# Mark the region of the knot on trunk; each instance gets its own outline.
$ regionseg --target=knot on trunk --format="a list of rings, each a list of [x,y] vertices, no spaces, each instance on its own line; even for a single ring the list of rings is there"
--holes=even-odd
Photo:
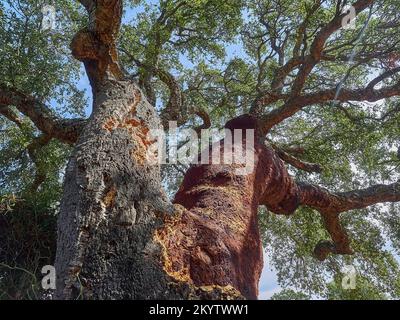
[[[99,60],[101,44],[94,34],[88,30],[84,29],[76,33],[72,40],[70,47],[73,55],[76,59],[80,61],[91,60]]]
[[[123,74],[118,63],[118,55],[114,43],[110,42],[104,42],[101,37],[101,36],[87,29],[83,29],[76,34],[72,40],[70,46],[73,56],[78,60],[84,62],[88,75],[92,85],[96,86],[97,83],[105,78],[113,78],[119,80],[123,78]]]

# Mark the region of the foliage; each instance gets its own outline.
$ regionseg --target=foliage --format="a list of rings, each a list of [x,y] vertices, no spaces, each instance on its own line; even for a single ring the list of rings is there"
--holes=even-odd
[[[329,238],[318,214],[307,208],[301,208],[290,218],[275,215],[268,212],[264,209],[260,210],[261,224],[261,229],[264,230],[263,241],[272,266],[276,270],[279,284],[285,288],[295,288],[310,296],[317,296],[329,298],[338,297],[347,298],[361,296],[368,300],[367,294],[371,293],[370,299],[382,297],[399,298],[400,284],[399,280],[400,266],[394,255],[394,250],[388,247],[384,236],[378,223],[370,218],[367,212],[354,211],[348,214],[343,221],[349,233],[355,254],[351,256],[332,255],[322,263],[313,257],[313,250],[318,241]],[[342,272],[346,265],[354,266],[357,272],[356,293],[349,294],[344,290],[340,291],[342,278],[346,275]]]
[[[17,299],[43,299],[47,293],[42,290],[40,283],[43,276],[41,272],[42,267],[46,265],[52,265],[55,257],[56,235],[56,216],[54,208],[44,199],[37,199],[23,200],[10,196],[2,196],[0,199],[0,300]]]
[[[372,284],[367,280],[362,278],[357,278],[357,285],[355,289],[348,289],[346,290],[342,288],[341,283],[334,282],[328,283],[328,292],[326,298],[330,300],[386,300],[387,296],[380,291],[376,286]]]
[[[305,294],[301,292],[297,292],[291,289],[284,289],[279,292],[274,294],[271,298],[271,300],[310,300],[310,297]]]
[[[69,44],[74,34],[82,23],[83,15],[78,12],[78,4],[72,1],[57,1],[57,29],[44,31],[42,27],[42,16],[41,9],[46,1],[21,0],[17,1],[2,0],[3,12],[0,18],[0,67],[2,82],[38,97],[44,101],[51,103],[56,111],[64,115],[82,115],[85,102],[83,92],[76,85],[81,75],[80,70],[80,64],[70,56]]]
[[[334,16],[348,1],[325,0],[315,9],[315,1],[263,0],[203,0],[181,1],[170,0],[150,1],[132,0],[127,3],[118,45],[121,63],[125,71],[142,84],[150,84],[156,99],[154,103],[159,111],[166,107],[169,97],[169,89],[153,70],[155,66],[173,75],[180,86],[187,104],[207,110],[214,127],[221,128],[228,119],[248,111],[257,97],[268,91],[279,67],[297,55],[307,54],[316,32]],[[398,257],[400,253],[399,205],[379,206],[343,214],[343,221],[351,237],[355,255],[350,257],[332,256],[322,264],[311,255],[315,244],[328,236],[317,213],[302,207],[290,218],[273,215],[264,209],[260,209],[260,223],[264,244],[281,286],[286,289],[273,299],[288,299],[314,297],[333,299],[367,299],[398,298],[400,294]],[[267,138],[283,148],[301,147],[303,151],[298,155],[302,160],[320,164],[323,168],[322,174],[312,174],[289,168],[296,179],[318,184],[335,191],[362,188],[372,184],[394,182],[400,177],[400,162],[396,154],[400,133],[400,99],[394,98],[371,103],[363,102],[335,102],[309,106],[272,129]],[[42,31],[40,9],[45,1],[21,0],[17,1],[3,0],[0,4],[0,76],[2,81],[38,98],[52,107],[54,113],[68,117],[80,116],[91,111],[86,105],[88,96],[84,91],[80,64],[74,61],[69,51],[69,43],[75,32],[82,27],[85,17],[77,1],[68,0],[56,1],[58,28],[52,31]],[[53,140],[40,151],[39,164],[46,169],[46,180],[34,196],[28,192],[37,170],[25,149],[40,134],[30,121],[20,114],[24,130],[0,116],[0,196],[18,195],[25,205],[0,214],[2,219],[10,220],[21,238],[34,237],[32,230],[44,236],[46,245],[54,240],[54,209],[60,197],[62,173],[71,148]],[[357,17],[355,29],[341,29],[330,37],[326,44],[327,57],[312,71],[305,84],[304,93],[333,88],[362,88],[371,78],[399,65],[400,39],[400,2],[377,0],[372,7]],[[356,291],[343,291],[340,286],[344,264],[352,264],[358,269],[360,281]],[[163,169],[167,191],[172,196],[182,178],[185,167],[169,166]],[[36,272],[39,262],[28,255],[10,264]],[[294,68],[282,86],[281,93],[288,93],[297,72]],[[192,113],[185,126],[199,125],[200,120]],[[282,105],[279,101],[266,106],[264,112],[272,110]],[[398,74],[384,81],[385,86],[400,80]],[[28,282],[21,278],[21,284],[14,284],[20,293]],[[38,243],[33,245],[37,253],[44,248]],[[48,251],[42,255],[51,260],[52,254]],[[7,277],[0,277],[0,289]]]

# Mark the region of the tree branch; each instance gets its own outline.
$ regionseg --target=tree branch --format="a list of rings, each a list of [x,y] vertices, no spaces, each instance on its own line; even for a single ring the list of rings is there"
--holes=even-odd
[[[365,189],[358,190],[354,190],[346,192],[332,193],[324,188],[315,185],[303,183],[298,183],[300,199],[300,204],[310,207],[319,211],[323,219],[325,227],[331,236],[333,242],[327,241],[320,241],[315,248],[314,253],[319,260],[323,260],[327,257],[329,253],[342,254],[353,254],[350,245],[350,241],[345,231],[340,223],[340,218],[339,214],[346,211],[365,208],[378,203],[389,202],[396,202],[400,201],[400,181],[387,185],[375,185]]]
[[[322,261],[326,259],[329,254],[353,254],[353,251],[350,246],[350,240],[348,236],[346,231],[341,224],[340,220],[340,216],[337,214],[327,214],[323,212],[320,212],[324,225],[326,229],[330,235],[332,240],[322,240],[317,243],[314,249],[314,255],[318,260]]]
[[[389,71],[385,73],[385,77],[382,75],[371,81],[366,88],[356,89],[343,89],[338,93],[337,88],[322,90],[318,92],[299,96],[295,99],[289,98],[287,102],[281,107],[273,110],[263,117],[262,122],[262,132],[267,133],[272,127],[295,114],[296,113],[306,106],[334,101],[344,102],[351,101],[362,101],[375,102],[382,99],[400,95],[400,81],[396,84],[378,89],[374,89],[374,86],[385,78],[389,77]]]
[[[306,61],[302,66],[292,88],[292,96],[298,95],[302,89],[306,80],[306,79],[314,67],[321,59],[323,55],[323,50],[326,42],[331,35],[342,27],[342,20],[346,17],[347,13],[341,13],[341,15],[339,10],[332,20],[319,31],[316,35],[311,45],[310,50],[310,55]],[[359,0],[352,4],[352,7],[354,7],[356,15],[357,15],[364,10],[369,6],[374,3],[374,0]]]
[[[142,62],[137,59],[124,48],[118,48],[122,51],[138,66],[147,69],[151,69],[166,86],[168,87],[170,94],[167,105],[161,112],[160,118],[161,117],[164,128],[168,127],[168,121],[177,121],[178,127],[188,121],[190,112],[196,114],[204,123],[194,129],[197,133],[200,133],[202,129],[206,129],[211,127],[211,120],[209,114],[204,109],[196,107],[188,107],[186,104],[183,93],[178,82],[170,72],[154,66],[151,67]]]
[[[209,115],[204,109],[200,108],[197,107],[192,109],[195,114],[200,118],[202,119],[203,123],[203,124],[194,128],[194,129],[199,135],[201,132],[201,130],[210,128],[211,126],[211,119]]]
[[[300,192],[301,204],[314,208],[321,212],[340,213],[351,210],[360,209],[379,203],[386,202],[395,202],[400,201],[400,181],[387,185],[381,185],[383,184],[374,185],[365,189],[355,190],[346,192],[332,193],[325,189],[315,185],[302,183],[298,183]]]
[[[61,119],[55,116],[47,106],[38,100],[17,90],[4,85],[0,83],[0,109],[4,116],[4,112],[8,112],[6,106],[15,106],[19,111],[30,119],[40,131],[51,137],[53,137],[69,144],[74,144],[77,140],[86,122],[84,119]]]
[[[80,0],[80,2],[87,10],[89,17],[89,23],[86,29],[79,31],[74,37],[71,43],[71,48],[73,56],[80,61],[84,62],[86,70],[92,86],[95,89],[99,83],[106,77],[113,77],[117,79],[124,77],[118,62],[118,56],[115,43],[120,28],[123,9],[123,0]]]
[[[27,146],[27,149],[29,156],[36,168],[35,177],[33,182],[29,189],[30,192],[36,192],[40,186],[46,179],[46,171],[43,165],[40,164],[37,155],[38,150],[42,148],[50,142],[51,136],[45,134],[40,135],[42,136],[37,137],[33,137],[33,141]],[[13,122],[21,129],[23,129],[22,121],[15,112],[13,112],[10,108],[0,104],[0,113],[4,116],[9,120]]]
[[[317,33],[311,45],[309,55],[305,56],[301,62],[295,59],[289,61],[291,65],[287,64],[281,74],[278,73],[275,86],[279,85],[281,77],[285,76],[285,72],[290,72],[293,68],[301,63],[300,68],[292,85],[290,93],[285,100],[285,104],[281,107],[270,112],[263,120],[268,123],[264,125],[263,130],[264,134],[268,132],[270,128],[298,111],[297,106],[298,98],[301,93],[309,75],[313,69],[324,57],[323,50],[327,39],[335,32],[341,28],[343,18],[345,18],[347,13],[343,13],[337,12],[334,18]],[[358,0],[352,5],[358,15],[361,12],[374,2],[374,0]],[[269,104],[278,100],[266,100]],[[260,101],[258,105],[266,102],[264,101]]]
[[[0,114],[1,114],[9,120],[13,122],[20,128],[22,128],[22,121],[17,114],[6,105],[1,105],[0,103]]]
[[[285,162],[300,170],[302,170],[311,173],[315,172],[318,173],[322,172],[322,167],[318,164],[306,162],[299,159],[290,154],[276,145],[270,143],[271,145],[274,149],[279,157]]]
[[[30,189],[31,192],[37,192],[37,191],[41,184],[45,181],[46,177],[46,170],[43,164],[39,163],[39,160],[37,156],[38,150],[42,149],[45,146],[51,141],[51,137],[45,134],[38,137],[35,137],[31,144],[29,144],[27,148],[29,156],[34,164],[36,168],[35,177]]]

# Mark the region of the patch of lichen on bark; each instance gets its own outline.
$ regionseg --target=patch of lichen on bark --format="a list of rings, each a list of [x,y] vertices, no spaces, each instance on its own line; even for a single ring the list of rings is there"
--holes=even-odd
[[[229,199],[229,207],[237,212],[243,211],[243,199],[247,197],[244,190],[240,190],[238,187],[230,185],[224,186],[219,186],[202,184],[191,189],[186,191],[185,194],[192,197],[207,196],[207,194],[210,194],[210,199],[220,199],[225,206],[227,199]],[[246,221],[239,215],[232,215],[223,223],[227,226],[235,233],[241,233],[245,231],[246,227]],[[220,213],[221,209],[217,206],[215,204],[211,204],[205,208],[201,208],[201,213],[208,216],[212,218],[214,217],[217,218]]]
[[[224,300],[245,300],[245,298],[238,290],[233,287],[229,285],[227,286],[210,285],[208,286],[202,286],[198,287],[194,286],[188,298],[194,300],[198,299],[217,300],[215,299]]]
[[[247,227],[246,225],[246,221],[245,221],[239,217],[234,217],[236,218],[232,218],[228,219],[227,224],[227,225],[232,231],[241,233],[245,232]]]
[[[233,196],[236,200],[239,200],[241,196],[241,192],[235,187],[230,185],[224,186],[223,185],[219,186],[204,184],[202,184],[197,186],[190,189],[191,190],[186,191],[186,193],[191,193],[205,191],[211,190],[214,191],[222,191],[220,192],[228,193],[229,197]]]

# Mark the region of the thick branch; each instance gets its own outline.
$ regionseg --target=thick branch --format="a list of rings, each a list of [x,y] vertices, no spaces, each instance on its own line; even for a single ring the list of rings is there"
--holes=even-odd
[[[0,109],[2,109],[2,115],[6,107],[4,106],[15,106],[19,111],[30,119],[36,126],[40,130],[47,135],[55,138],[67,143],[72,144],[76,142],[86,122],[84,119],[61,119],[55,116],[47,106],[38,100],[10,87],[0,84]]]
[[[84,63],[92,86],[95,89],[98,84],[106,77],[112,77],[116,79],[122,78],[123,74],[118,63],[118,57],[115,42],[120,28],[123,8],[122,0],[99,0],[95,1],[85,0],[79,0],[87,10],[89,17],[89,23],[87,28],[80,31],[75,35],[71,43],[71,48],[73,56]]]
[[[389,185],[375,185],[365,189],[349,191],[350,192],[332,193],[319,186],[309,184],[299,183],[298,186],[300,197],[300,204],[313,208],[319,211],[323,219],[325,227],[331,236],[332,241],[320,241],[315,248],[314,253],[317,258],[322,261],[327,257],[329,253],[340,254],[353,254],[350,245],[350,241],[344,229],[340,223],[340,218],[339,214],[346,211],[365,208],[378,203],[389,202],[395,202],[400,201],[400,181]]]
[[[102,44],[110,46],[115,46],[115,40],[118,34],[120,27],[122,14],[123,4],[123,0],[78,0],[84,6],[88,13],[89,19],[88,30],[92,32],[100,38]]]
[[[204,109],[200,108],[197,108],[192,111],[198,116],[198,117],[202,119],[203,123],[203,124],[199,126],[194,129],[198,134],[202,131],[201,130],[210,128],[211,126],[211,119],[209,115]]]
[[[362,101],[375,102],[382,99],[400,95],[400,82],[397,83],[391,86],[383,87],[379,89],[374,89],[374,85],[383,80],[378,80],[383,76],[380,76],[371,81],[369,85],[365,88],[357,89],[343,89],[338,93],[337,88],[322,90],[318,92],[299,96],[295,99],[290,99],[282,107],[275,109],[269,113],[263,118],[262,130],[265,134],[275,125],[290,117],[305,107],[314,104],[325,103],[331,101],[347,102],[348,101]]]
[[[331,237],[332,241],[326,240],[322,240],[318,242],[314,249],[314,255],[318,260],[322,261],[326,259],[329,254],[353,254],[353,251],[350,246],[350,240],[345,229],[343,227],[340,222],[340,218],[339,214],[328,214],[320,211],[323,221],[324,225]]]
[[[321,212],[339,213],[351,210],[364,208],[378,203],[387,202],[395,202],[400,201],[400,181],[389,185],[375,185],[365,189],[355,190],[346,192],[332,193],[321,187],[309,184],[299,184],[299,188],[301,196],[301,204],[314,208]]]
[[[316,210],[321,214],[324,224],[333,241],[320,241],[315,248],[314,253],[318,259],[323,260],[327,257],[329,253],[344,254],[351,254],[350,241],[340,222],[340,214],[350,210],[361,209],[379,203],[400,201],[400,181],[389,185],[375,185],[365,189],[334,193],[329,191],[322,187],[307,183],[295,182],[288,172],[282,160],[278,158],[279,151],[272,152],[268,145],[263,145],[264,154],[260,154],[259,157],[264,157],[262,161],[264,169],[267,173],[265,181],[265,189],[258,200],[258,205],[264,205],[272,212],[279,214],[290,215],[294,213],[299,206],[306,206]]]
[[[168,87],[170,94],[169,99],[166,106],[162,111],[160,116],[165,127],[168,121],[175,121],[182,122],[181,120],[184,116],[188,110],[184,110],[185,102],[179,83],[171,73],[160,68],[153,68],[153,70],[157,75],[160,80]]]

